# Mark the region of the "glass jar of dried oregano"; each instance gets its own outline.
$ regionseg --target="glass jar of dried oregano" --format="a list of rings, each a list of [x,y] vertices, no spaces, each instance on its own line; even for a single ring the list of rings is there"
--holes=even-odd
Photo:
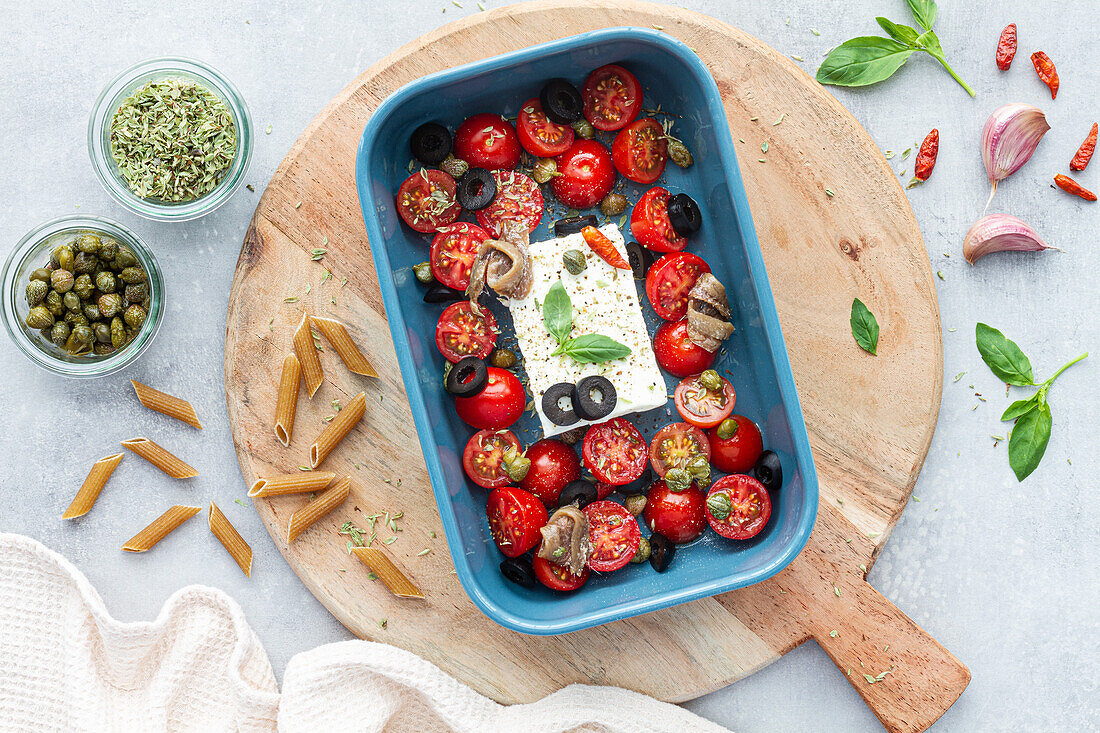
[[[94,169],[107,191],[118,201],[146,218],[181,221],[200,217],[224,203],[242,183],[251,156],[253,133],[249,112],[237,89],[213,68],[194,60],[167,57],[147,60],[125,70],[111,82],[96,101],[89,123],[88,146]]]

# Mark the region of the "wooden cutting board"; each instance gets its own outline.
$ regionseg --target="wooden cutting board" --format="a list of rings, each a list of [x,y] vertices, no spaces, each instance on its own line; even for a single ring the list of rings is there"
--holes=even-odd
[[[407,648],[500,702],[530,701],[573,682],[618,685],[676,702],[694,698],[750,674],[811,637],[822,646],[890,731],[923,731],[953,703],[970,680],[967,668],[864,581],[909,497],[933,436],[942,388],[942,341],[936,296],[923,240],[903,190],[870,137],[837,101],[783,55],[733,27],[694,12],[628,0],[544,0],[471,15],[408,44],[367,70],[334,99],[305,130],[272,178],[256,210],[237,265],[227,317],[225,368],[228,410],[244,478],[297,470],[332,404],[366,390],[367,418],[326,463],[326,468],[353,476],[350,501],[289,546],[284,542],[287,519],[306,499],[259,500],[256,505],[278,549],[310,590],[353,634]],[[822,508],[808,547],[784,572],[757,586],[620,622],[558,637],[530,637],[506,630],[482,615],[467,598],[453,570],[390,340],[354,184],[354,157],[363,126],[378,103],[403,84],[439,69],[596,28],[620,25],[659,27],[695,49],[717,80],[741,161],[741,169],[796,377],[820,479]],[[351,376],[328,349],[322,354],[327,379],[313,400],[300,399],[294,442],[285,450],[271,433],[278,371],[303,309],[342,318],[383,376],[377,381]],[[362,526],[366,513],[403,511],[400,538],[387,549],[427,592],[425,602],[395,600],[348,554],[337,530],[348,519]],[[854,296],[865,300],[882,325],[877,358],[859,350],[849,334],[849,310]],[[770,142],[766,165],[757,162],[762,142]],[[328,249],[320,263],[310,260],[312,248]]]

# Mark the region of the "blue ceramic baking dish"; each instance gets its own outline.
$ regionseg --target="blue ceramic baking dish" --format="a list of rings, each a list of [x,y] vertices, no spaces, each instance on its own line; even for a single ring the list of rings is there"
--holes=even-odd
[[[701,60],[686,46],[665,34],[642,28],[609,28],[566,38],[435,73],[408,84],[384,100],[367,123],[357,152],[356,180],[370,246],[401,371],[456,572],[469,596],[486,615],[507,628],[540,635],[565,633],[679,604],[759,582],[779,572],[802,550],[810,534],[818,505],[818,484],[795,384],[717,86]],[[700,203],[706,223],[688,247],[707,261],[730,295],[736,329],[714,368],[728,370],[737,393],[737,411],[755,420],[762,429],[765,445],[780,454],[785,476],[783,488],[773,497],[772,518],[764,531],[750,542],[724,540],[709,530],[691,546],[680,547],[668,571],[658,575],[648,564],[632,565],[613,573],[595,574],[578,593],[558,594],[544,588],[526,589],[508,582],[497,569],[502,557],[490,537],[484,510],[488,492],[465,479],[460,454],[473,430],[459,419],[442,385],[443,359],[434,345],[434,328],[442,307],[422,302],[423,290],[410,268],[427,257],[430,238],[405,227],[395,210],[394,193],[409,174],[411,130],[432,119],[454,128],[469,114],[491,111],[511,116],[552,77],[566,77],[579,87],[591,69],[617,62],[632,71],[643,84],[646,108],[676,112],[673,132],[691,148],[696,164],[684,171],[670,163],[661,183],[674,192],[685,191]],[[633,420],[649,439],[657,427],[680,418],[660,407]],[[537,419],[528,414],[513,429],[525,445],[540,436]],[[489,295],[489,303],[507,339],[512,332],[508,312]],[[630,185],[624,192],[635,202],[644,188]],[[652,327],[658,320],[645,300],[646,317]],[[544,225],[533,236],[548,236]],[[678,380],[669,377],[669,394]]]

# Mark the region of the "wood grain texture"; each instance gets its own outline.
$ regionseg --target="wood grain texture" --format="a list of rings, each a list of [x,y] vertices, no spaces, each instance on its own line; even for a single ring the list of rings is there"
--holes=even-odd
[[[230,299],[226,340],[226,401],[245,481],[306,465],[308,439],[331,411],[330,402],[366,391],[367,415],[323,466],[353,476],[353,496],[288,547],[285,522],[306,497],[257,500],[256,505],[276,544],[305,585],[356,635],[406,647],[501,702],[531,701],[572,682],[620,685],[673,701],[688,700],[752,673],[810,637],[819,641],[890,731],[923,731],[965,688],[970,674],[961,663],[867,584],[863,567],[870,567],[908,500],[932,438],[942,389],[942,344],[938,308],[924,244],[902,188],[869,136],[837,101],[785,57],[741,31],[695,12],[627,0],[575,3],[547,0],[472,15],[416,40],[368,69],[333,100],[304,131],[273,177],[258,206],[242,249]],[[760,585],[601,627],[557,637],[529,637],[501,629],[472,606],[454,574],[392,348],[355,190],[354,155],[363,127],[376,105],[398,87],[429,72],[583,31],[616,25],[659,26],[695,49],[718,82],[734,139],[743,138],[741,169],[800,392],[820,481],[822,510],[808,547],[784,572]],[[374,381],[348,373],[329,349],[321,354],[327,378],[314,399],[299,405],[299,429],[289,448],[283,448],[270,431],[280,365],[303,309],[341,319],[382,377]],[[386,548],[426,594],[425,602],[403,602],[366,578],[366,569],[347,554],[337,530],[345,520],[364,525],[366,513],[404,511],[402,539]],[[877,358],[854,347],[848,325],[851,300],[856,294],[874,311],[882,328]],[[310,253],[326,235],[328,252],[321,263],[311,262]],[[766,139],[770,145],[766,165],[753,154]],[[891,668],[892,672],[871,684],[863,676]],[[325,267],[335,278],[320,285]],[[382,481],[400,475],[402,485]]]

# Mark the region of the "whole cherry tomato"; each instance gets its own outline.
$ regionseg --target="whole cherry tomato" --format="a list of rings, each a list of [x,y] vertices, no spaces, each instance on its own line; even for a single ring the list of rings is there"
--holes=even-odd
[[[711,367],[715,359],[715,354],[693,343],[688,336],[686,319],[678,321],[666,321],[659,326],[654,337],[654,353],[660,366],[674,376],[685,377],[699,373]]]
[[[565,205],[578,209],[585,209],[595,206],[609,193],[615,182],[615,171],[611,156],[606,147],[598,141],[581,139],[574,142],[570,149],[557,158],[557,174],[552,180],[552,189],[555,196]]]
[[[571,482],[580,478],[580,461],[574,449],[562,441],[550,438],[541,440],[531,445],[524,454],[531,462],[528,473],[520,483],[522,488],[534,494],[548,506],[556,506],[562,489]]]
[[[483,391],[471,397],[455,397],[456,411],[460,418],[475,428],[496,430],[509,427],[521,417],[526,405],[526,395],[522,384],[514,374],[507,370],[488,366],[487,384]]]
[[[711,448],[711,461],[714,467],[724,473],[746,473],[752,469],[763,450],[761,431],[748,417],[741,415],[731,415],[729,419],[733,420],[736,427],[735,432],[727,438],[719,438],[720,424],[707,432]]]
[[[685,491],[673,493],[662,480],[654,483],[648,492],[643,517],[646,524],[651,530],[665,536],[674,543],[681,544],[696,539],[705,529],[707,522],[705,514],[705,498],[703,492],[694,485]]]

